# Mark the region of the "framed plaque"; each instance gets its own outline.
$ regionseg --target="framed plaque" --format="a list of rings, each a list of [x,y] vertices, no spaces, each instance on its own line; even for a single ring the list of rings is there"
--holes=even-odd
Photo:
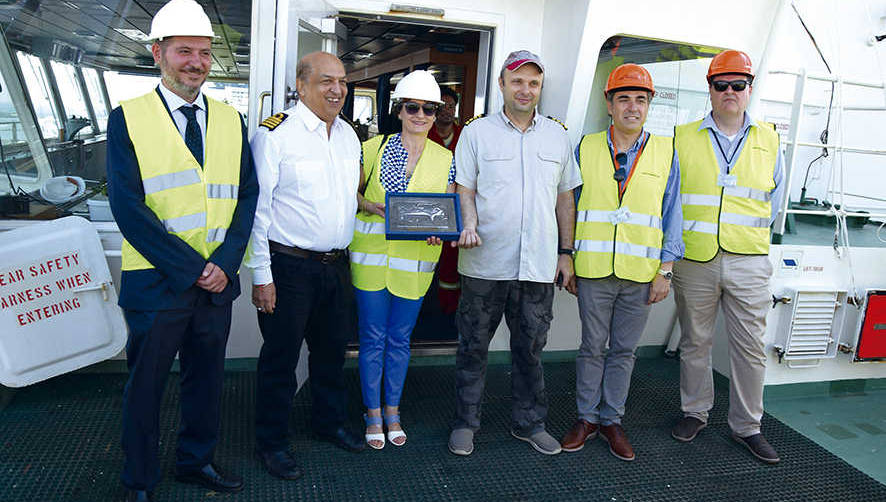
[[[386,239],[391,240],[410,240],[423,241],[432,235],[446,241],[458,240],[462,229],[462,223],[458,196],[454,193],[431,193],[387,192],[385,200],[385,223]]]

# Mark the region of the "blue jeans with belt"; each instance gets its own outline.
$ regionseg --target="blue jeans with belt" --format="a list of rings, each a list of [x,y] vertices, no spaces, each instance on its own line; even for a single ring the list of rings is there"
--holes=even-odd
[[[360,347],[359,352],[359,366],[364,406],[370,409],[381,408],[381,384],[384,379],[384,389],[385,401],[388,406],[399,406],[410,356],[410,337],[418,316],[423,298],[412,300],[399,297],[384,289],[377,291],[366,291],[355,288],[355,294],[358,311],[358,319]]]

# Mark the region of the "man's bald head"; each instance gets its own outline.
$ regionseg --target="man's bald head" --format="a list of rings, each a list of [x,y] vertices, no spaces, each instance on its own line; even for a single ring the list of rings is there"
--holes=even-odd
[[[339,59],[334,55],[330,53],[319,51],[315,51],[304,56],[298,61],[296,69],[296,76],[297,80],[304,80],[308,78],[313,70],[314,66],[323,62],[332,63],[336,63],[343,68],[343,65]]]

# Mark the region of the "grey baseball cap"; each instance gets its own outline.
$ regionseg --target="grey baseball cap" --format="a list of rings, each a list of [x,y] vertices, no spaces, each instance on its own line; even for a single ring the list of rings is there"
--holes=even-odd
[[[527,50],[519,50],[510,53],[503,64],[502,69],[506,69],[510,71],[514,71],[528,63],[533,63],[540,69],[543,74],[544,70],[544,66],[541,62],[540,58],[535,54]]]

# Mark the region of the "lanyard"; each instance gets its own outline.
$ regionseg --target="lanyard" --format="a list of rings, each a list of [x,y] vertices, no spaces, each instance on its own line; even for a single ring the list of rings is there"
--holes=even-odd
[[[750,129],[749,126],[744,132],[739,140],[738,144],[736,146],[733,150],[731,156],[727,157],[727,156],[718,138],[719,134],[715,131],[711,131],[717,145],[723,157],[726,162],[726,169],[727,175],[732,167],[732,163],[744,140],[749,133]]]
[[[630,174],[626,173],[627,178],[624,180],[624,184],[619,187],[619,201],[623,197],[629,182],[634,174],[637,163],[644,150],[650,136],[651,135],[646,135],[631,165]],[[609,138],[611,139],[613,164],[615,171],[617,171],[619,167],[616,158],[619,153],[618,148],[614,139],[614,126],[611,125],[609,131]]]

